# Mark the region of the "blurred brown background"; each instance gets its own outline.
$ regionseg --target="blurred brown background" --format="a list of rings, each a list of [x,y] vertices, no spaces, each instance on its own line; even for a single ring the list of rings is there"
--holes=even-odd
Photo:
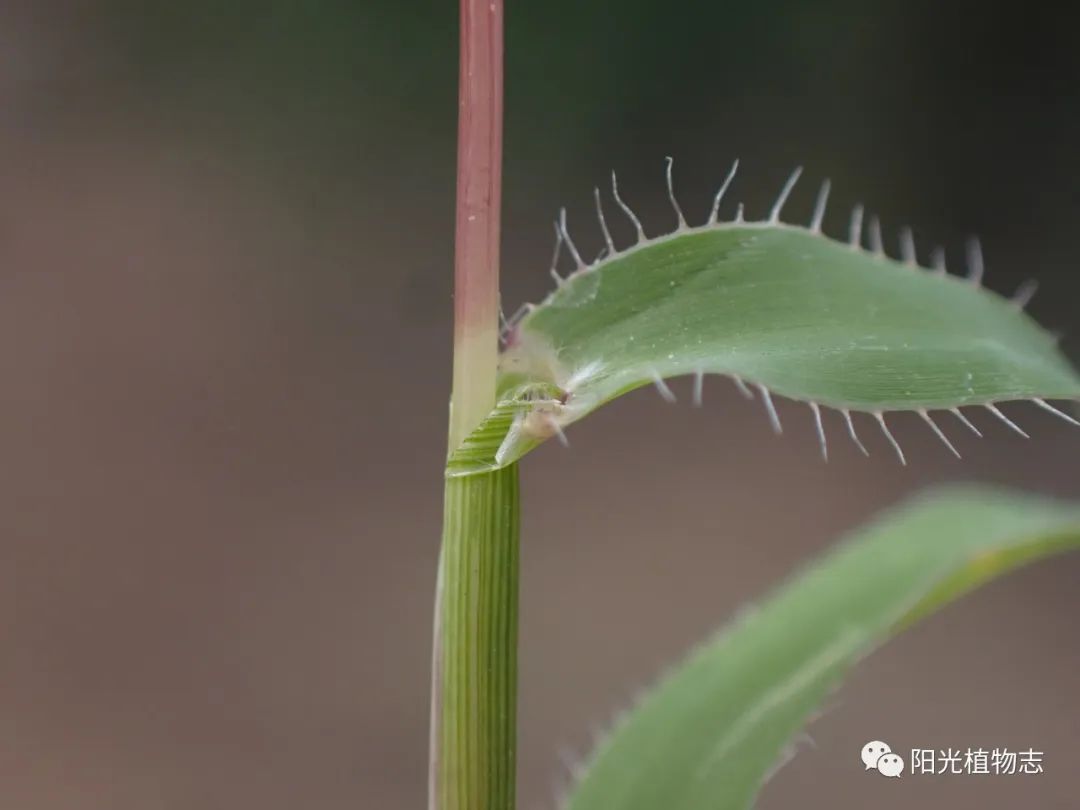
[[[456,42],[455,3],[239,0],[174,4],[97,0],[6,0],[0,7],[0,362],[3,375],[0,523],[0,806],[19,810],[191,808],[414,808],[424,806],[430,617],[440,518],[441,470],[449,379]],[[983,234],[990,287],[1009,293],[1028,276],[1043,282],[1032,310],[1077,358],[1080,64],[1067,14],[993,4],[788,2],[737,6],[557,1],[509,4],[504,295],[509,309],[546,291],[551,214],[565,203],[585,248],[601,244],[587,225],[591,188],[613,167],[653,233],[669,226],[661,158],[673,154],[683,208],[700,214],[735,155],[744,165],[732,196],[761,216],[794,163],[808,168],[787,215],[808,216],[817,179],[831,175],[835,191],[826,229],[842,234],[849,205],[862,200],[881,213],[889,233],[912,223],[922,251],[942,240],[956,263],[963,234]],[[523,465],[524,507],[520,793],[523,810],[550,808],[567,768],[630,696],[693,643],[850,527],[917,487],[957,478],[1004,482],[1055,495],[1080,497],[1080,433],[1027,405],[1007,409],[1033,433],[1028,443],[980,415],[985,442],[948,425],[966,458],[957,463],[917,419],[896,420],[911,466],[900,469],[880,435],[864,461],[829,414],[834,459],[823,465],[806,409],[782,405],[786,436],[774,440],[762,411],[716,380],[702,410],[667,406],[648,390],[621,400],[570,433],[572,450],[546,445]],[[1077,556],[1039,565],[982,591],[874,654],[809,730],[814,740],[763,791],[762,807],[1075,808],[1080,726]],[[862,773],[857,751],[870,737],[906,747],[1033,747],[1046,752],[1042,776],[881,779]]]

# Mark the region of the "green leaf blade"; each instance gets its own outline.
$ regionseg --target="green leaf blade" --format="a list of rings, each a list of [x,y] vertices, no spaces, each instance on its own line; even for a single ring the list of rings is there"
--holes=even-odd
[[[981,584],[1023,564],[1080,545],[1080,507],[988,489],[963,488],[912,503],[890,513],[862,531],[712,640],[704,644],[625,718],[599,750],[567,803],[570,810],[707,810],[739,810],[750,807],[767,774],[781,758],[786,743],[798,731],[855,662],[889,636]]]
[[[1080,378],[1058,349],[1056,340],[1013,303],[965,279],[937,273],[837,242],[801,227],[767,223],[730,223],[680,231],[629,249],[574,274],[516,325],[501,359],[501,400],[506,407],[527,402],[522,394],[543,385],[556,389],[558,397],[522,407],[516,435],[488,436],[489,442],[472,459],[477,468],[508,463],[618,395],[655,381],[685,375],[729,375],[783,396],[832,408],[869,412],[932,410],[1031,399],[1080,399]],[[526,424],[525,417],[535,408],[546,409]],[[459,464],[458,475],[473,468]]]
[[[665,377],[698,372],[738,374],[785,396],[863,410],[947,406],[1013,399],[1080,396],[1078,378],[1057,350],[1054,339],[1003,298],[955,277],[938,275],[868,253],[791,226],[734,224],[659,240],[574,277],[521,322],[521,337],[552,347],[566,376],[595,362],[608,369],[614,383],[595,380],[592,385],[606,392],[619,389],[626,378],[645,383],[653,371]]]

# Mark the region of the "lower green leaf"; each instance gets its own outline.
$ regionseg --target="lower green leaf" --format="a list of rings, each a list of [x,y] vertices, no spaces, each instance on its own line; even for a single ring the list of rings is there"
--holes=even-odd
[[[1080,506],[992,489],[964,487],[918,498],[878,519],[696,651],[623,719],[598,750],[566,804],[573,810],[735,810],[750,807],[763,782],[791,739],[854,663],[896,632],[989,580],[1029,562],[1080,545]]]

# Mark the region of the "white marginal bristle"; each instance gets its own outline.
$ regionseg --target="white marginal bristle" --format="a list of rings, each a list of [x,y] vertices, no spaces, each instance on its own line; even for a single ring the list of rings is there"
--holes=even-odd
[[[770,212],[769,219],[770,224],[779,222],[782,209],[802,172],[802,166],[795,169],[789,177],[779,195]]]
[[[551,263],[550,273],[558,286],[562,286],[564,280],[559,274],[557,268],[558,262],[561,252],[561,248],[563,240],[562,232],[557,221],[553,222],[556,240]]]
[[[958,459],[962,458],[961,455],[939,427],[933,420],[929,413],[924,409],[920,409],[918,412],[921,417],[948,448]]]
[[[1063,419],[1073,425],[1080,427],[1080,421],[1062,411],[1040,398],[1033,398],[1032,402],[1043,409]]]
[[[842,413],[845,419],[850,436],[863,455],[869,457],[869,452],[863,444],[857,434],[850,411],[847,409],[843,409]]]
[[[1034,280],[1030,279],[1021,283],[1011,300],[1012,304],[1018,309],[1025,309],[1036,293],[1038,289],[1038,282]]]
[[[967,245],[968,279],[973,285],[981,285],[984,273],[984,264],[981,243],[977,237],[973,237],[968,240]]]
[[[673,157],[666,157],[666,180],[669,199],[677,217],[677,226],[676,230],[685,230],[688,226],[682,211],[678,203],[674,192],[673,183]]]
[[[594,186],[594,195],[596,210],[602,232],[606,246],[608,255],[613,257],[617,253],[614,243],[607,225],[602,205],[601,196],[598,188]]]
[[[763,400],[773,431],[778,435],[782,434],[782,426],[778,414],[772,401],[770,393],[765,386],[758,384],[757,386],[762,396]]]
[[[612,171],[612,190],[614,199],[624,213],[631,221],[636,231],[638,242],[643,242],[647,241],[641,222],[627,204],[619,196],[616,173]]]
[[[1028,434],[1012,421],[993,404],[985,404],[984,407],[1007,425],[1018,434],[1025,438],[1031,438]]]
[[[566,221],[566,208],[560,209],[559,226],[562,233],[562,237],[576,263],[577,270],[583,269],[587,266],[582,259],[568,232]]]
[[[693,387],[692,402],[695,407],[701,407],[703,403],[703,388],[704,372],[699,370],[695,374]]]
[[[654,371],[651,376],[655,387],[662,398],[669,403],[676,403],[676,398],[674,394],[659,374]]]
[[[913,266],[917,266],[917,253],[912,228],[905,226],[900,230],[899,241],[902,261],[907,264]]]
[[[810,231],[814,233],[820,233],[826,210],[831,184],[829,179],[825,179],[821,186],[817,197],[810,227]]]
[[[966,416],[959,408],[954,407],[950,409],[951,413],[977,436],[982,439],[983,435],[979,430]]]
[[[600,375],[606,365],[601,360],[594,360],[577,367],[563,379],[559,383],[560,387],[567,393],[571,393],[575,391],[587,381]]]
[[[849,245],[853,248],[857,248],[861,245],[862,231],[862,225],[864,213],[864,207],[860,204],[853,206],[849,227]]]
[[[733,163],[726,178],[715,196],[707,224],[711,225],[717,222],[719,207],[724,196],[735,176],[739,165],[738,158]]]
[[[813,414],[816,428],[818,433],[821,451],[823,460],[828,461],[828,454],[827,441],[822,418],[821,410],[817,403],[810,401],[808,404]]]
[[[562,428],[554,417],[550,415],[548,422],[553,430],[560,444],[564,447],[570,447],[569,442]]]
[[[944,248],[938,246],[933,249],[930,258],[930,266],[940,275],[944,275],[947,273],[946,260],[946,254]]]
[[[906,466],[906,458],[899,444],[890,431],[885,420],[883,412],[874,412],[875,417],[879,423],[882,430],[885,435],[897,454],[902,465]]]
[[[573,776],[574,772],[578,767],[580,757],[569,746],[563,745],[559,745],[555,747],[556,759],[569,775]]]
[[[754,395],[751,390],[741,378],[732,374],[731,378],[733,382],[742,395],[748,399],[754,399]]]
[[[879,256],[885,255],[880,219],[876,216],[872,216],[869,223],[869,232],[870,248],[873,253]]]

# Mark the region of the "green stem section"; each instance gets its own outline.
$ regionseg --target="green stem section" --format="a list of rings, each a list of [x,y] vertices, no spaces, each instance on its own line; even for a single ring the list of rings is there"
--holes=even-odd
[[[434,810],[514,810],[515,788],[517,629],[519,521],[517,469],[515,465],[501,471],[446,480],[443,539],[436,598],[428,806]],[[455,310],[453,387],[450,412],[449,447],[451,454],[495,406],[498,350],[498,300],[503,100],[503,0],[460,0],[459,110],[455,247]]]
[[[432,807],[442,810],[513,810],[515,797],[518,592],[519,566],[519,491],[517,464],[494,472],[446,479],[443,534],[436,607],[434,690],[437,698],[432,741]]]

